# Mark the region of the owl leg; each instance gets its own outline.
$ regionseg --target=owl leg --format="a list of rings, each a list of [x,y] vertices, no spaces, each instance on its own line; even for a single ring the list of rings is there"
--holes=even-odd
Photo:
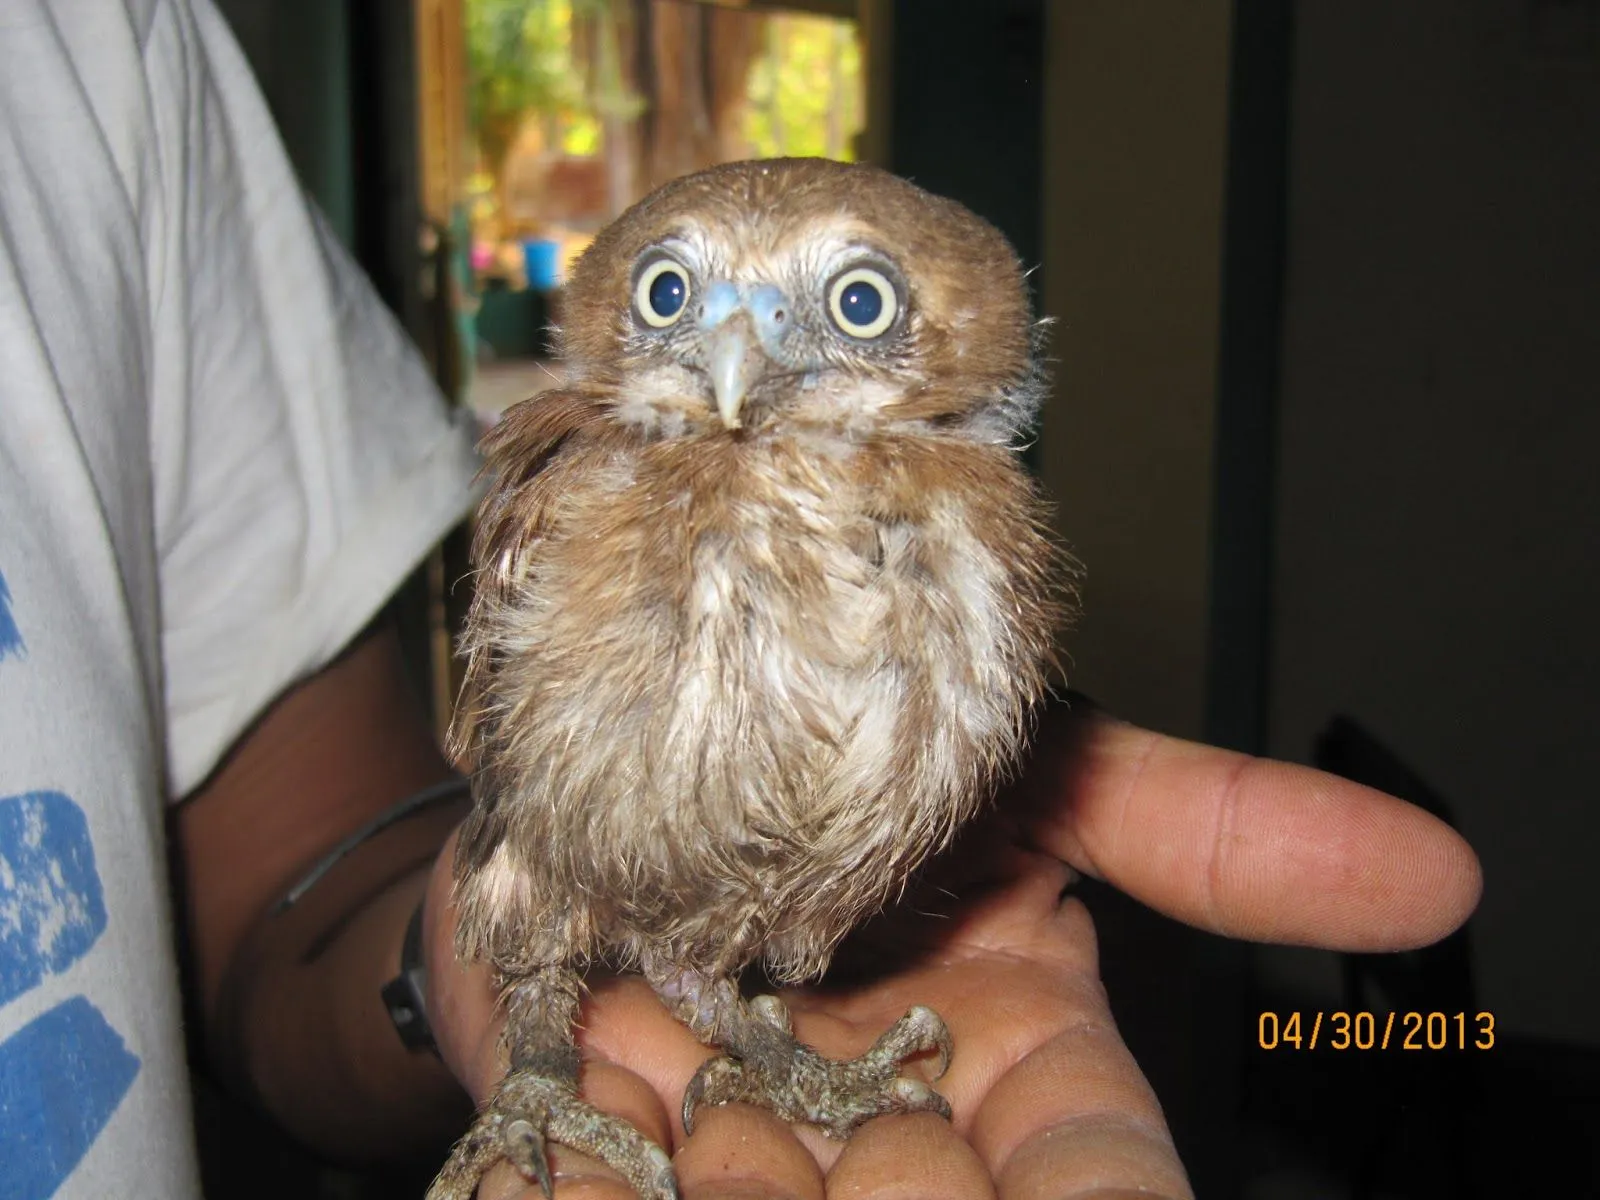
[[[677,1200],[678,1193],[669,1155],[626,1122],[596,1109],[578,1097],[579,1054],[572,1031],[579,1013],[580,982],[576,972],[563,968],[549,968],[517,981],[506,994],[507,1022],[501,1041],[511,1068],[428,1191],[426,1200],[471,1200],[483,1173],[500,1160],[510,1161],[529,1181],[536,1181],[547,1198],[553,1198],[554,1186],[545,1143],[558,1143],[600,1159],[620,1173],[644,1200]]]
[[[731,979],[688,972],[647,972],[660,998],[702,1040],[727,1052],[702,1064],[685,1093],[683,1112],[685,1131],[692,1131],[695,1113],[702,1106],[746,1101],[769,1109],[786,1121],[815,1124],[831,1137],[846,1138],[861,1122],[886,1113],[931,1111],[948,1118],[951,1110],[944,1098],[925,1084],[898,1074],[905,1059],[936,1050],[935,1078],[943,1074],[952,1051],[951,1040],[944,1022],[930,1008],[916,1006],[886,1031],[866,1053],[848,1062],[827,1059],[794,1038],[788,1011],[775,995],[744,1001]]]

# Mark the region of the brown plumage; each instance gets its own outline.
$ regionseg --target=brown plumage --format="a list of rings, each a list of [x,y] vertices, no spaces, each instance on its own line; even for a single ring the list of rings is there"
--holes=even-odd
[[[893,1077],[900,1056],[949,1043],[936,1016],[913,1009],[848,1113],[818,1105],[854,1064],[828,1064],[788,1037],[781,1005],[741,1001],[730,980],[756,959],[781,981],[819,975],[842,935],[900,891],[915,868],[978,811],[1019,753],[1045,682],[1066,579],[1040,497],[1014,455],[1042,393],[1023,274],[1003,237],[964,209],[873,168],[792,159],[729,165],[674,181],[601,233],[565,289],[564,384],[512,410],[485,443],[494,485],[481,510],[475,547],[477,590],[464,643],[469,665],[453,734],[454,751],[475,773],[476,808],[462,833],[456,866],[460,954],[493,963],[512,991],[511,1064],[566,1086],[576,968],[601,956],[641,970],[697,1033],[730,1052],[698,1076],[686,1106],[751,1098],[840,1134],[875,1111],[944,1108],[936,1094]],[[466,1196],[482,1165],[503,1153],[543,1181],[543,1159],[496,1131],[521,1112],[543,1131],[580,1101],[547,1087],[532,1102],[508,1085],[437,1184],[435,1196]],[[670,1170],[598,1116],[576,1143],[614,1162],[645,1195],[670,1195]]]

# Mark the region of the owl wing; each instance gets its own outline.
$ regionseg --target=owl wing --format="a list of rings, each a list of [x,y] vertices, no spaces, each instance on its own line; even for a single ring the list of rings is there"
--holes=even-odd
[[[484,471],[493,479],[477,513],[472,550],[474,594],[462,648],[467,663],[449,735],[449,752],[462,769],[474,773],[482,764],[482,749],[494,723],[494,702],[491,687],[496,665],[490,640],[474,635],[490,624],[485,618],[512,603],[515,591],[532,567],[535,550],[550,530],[554,505],[562,493],[562,462],[576,450],[617,427],[608,420],[600,387],[582,386],[540,394],[511,408],[483,441]]]

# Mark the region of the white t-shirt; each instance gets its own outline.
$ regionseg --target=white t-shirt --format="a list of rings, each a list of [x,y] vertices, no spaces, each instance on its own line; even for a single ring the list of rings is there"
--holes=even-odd
[[[367,622],[409,570],[468,507],[474,464],[467,425],[451,420],[412,349],[303,200],[246,64],[210,0],[4,0],[0,5],[0,1197],[132,1197],[168,1200],[197,1195],[163,839],[165,804],[192,789],[270,699],[326,662]]]

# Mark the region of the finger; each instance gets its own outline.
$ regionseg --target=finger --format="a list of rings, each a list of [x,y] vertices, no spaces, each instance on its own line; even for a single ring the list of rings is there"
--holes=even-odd
[[[1023,1055],[989,1089],[972,1120],[969,1135],[973,1148],[995,1179],[1000,1196],[1008,1200],[1056,1200],[1113,1194],[1117,1191],[1186,1200],[1191,1194],[1156,1098],[1118,1034],[1102,987],[1092,972],[1058,979],[1055,998],[1070,1015],[1054,1034]],[[1086,920],[1080,901],[1066,902],[1063,914]]]
[[[969,1143],[955,1132],[949,1122],[928,1112],[914,1115],[882,1117],[868,1122],[855,1132],[827,1176],[827,1195],[834,1200],[919,1200],[933,1195],[945,1200],[987,1200],[996,1194],[988,1169]]]
[[[971,1134],[973,1147],[994,1175],[1001,1195],[1009,1200],[1062,1200],[1101,1189],[1118,1188],[1153,1196],[1188,1197],[1190,1190],[1157,1101],[1107,1016],[1086,1021],[1058,1034],[1030,1053],[998,1081],[976,1116]]]
[[[997,1189],[1002,1200],[1192,1200],[1193,1192],[1165,1131],[1140,1130],[1114,1118],[1101,1122],[1066,1123],[1043,1132],[1017,1151],[997,1178]],[[1141,1180],[1135,1184],[1120,1182],[1127,1179]]]
[[[1228,936],[1358,951],[1395,950],[1430,944],[1457,928],[1473,912],[1482,887],[1477,857],[1459,835],[1426,812],[1379,792],[1312,769],[1255,758],[1163,736],[1099,715],[1066,719],[1052,728],[1022,798],[1031,813],[1030,831],[1041,847],[1175,918]]]
[[[556,1147],[550,1153],[552,1172],[556,1182],[556,1200],[638,1200],[638,1194],[631,1186],[596,1162]],[[546,1200],[538,1185],[527,1180],[509,1164],[501,1163],[485,1174],[476,1192],[477,1200]]]
[[[596,976],[588,980],[589,998],[584,1010],[584,1025],[578,1032],[579,1043],[587,1052],[602,1059],[626,1063],[630,1071],[650,1084],[670,1117],[671,1140],[662,1145],[679,1145],[684,1140],[680,1104],[689,1081],[701,1064],[715,1052],[703,1044],[667,1011],[647,984],[637,976]]]
[[[672,1127],[666,1107],[652,1085],[633,1071],[607,1062],[587,1061],[582,1066],[580,1078],[580,1095],[598,1110],[624,1119],[640,1133],[662,1147],[672,1147]]]
[[[747,1105],[737,1104],[701,1110],[697,1117],[695,1134],[689,1138],[674,1163],[683,1200],[824,1200],[824,1181],[814,1156],[804,1148],[788,1126],[769,1113]]]
[[[454,941],[457,913],[453,895],[453,862],[458,833],[452,833],[441,849],[435,863],[424,904],[424,941],[427,987],[427,1011],[440,1057],[477,1102],[483,1103],[505,1072],[496,1047],[504,1018],[488,964],[463,964],[455,954]]]

